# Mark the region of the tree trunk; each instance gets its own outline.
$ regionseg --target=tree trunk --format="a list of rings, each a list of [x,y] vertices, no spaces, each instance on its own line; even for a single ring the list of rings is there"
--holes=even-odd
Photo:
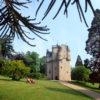
[[[99,84],[99,90],[100,88],[100,82]]]

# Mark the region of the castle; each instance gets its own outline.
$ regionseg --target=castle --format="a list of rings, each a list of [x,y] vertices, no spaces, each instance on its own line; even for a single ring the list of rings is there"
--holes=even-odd
[[[70,52],[69,47],[65,45],[60,45],[62,46],[58,45],[54,45],[56,46],[52,46],[52,51],[51,53],[48,49],[46,55],[46,74],[48,79],[53,80],[70,81],[71,79],[71,73],[70,60],[71,60],[70,56]]]

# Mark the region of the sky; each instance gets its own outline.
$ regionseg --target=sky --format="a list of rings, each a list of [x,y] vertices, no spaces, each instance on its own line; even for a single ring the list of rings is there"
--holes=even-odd
[[[49,41],[45,41],[39,38],[32,33],[31,34],[35,39],[36,40],[32,41],[29,42],[36,45],[36,47],[32,47],[28,45],[21,40],[16,38],[15,39],[14,43],[13,43],[15,51],[19,52],[23,52],[26,53],[28,51],[33,51],[37,52],[40,56],[41,57],[46,55],[46,51],[48,48],[51,52],[52,45],[60,44],[58,45],[64,44],[68,45],[70,49],[71,53],[71,66],[74,67],[75,65],[76,60],[78,55],[80,55],[82,59],[83,60],[90,57],[86,52],[85,49],[85,43],[88,38],[88,33],[87,29],[89,28],[83,23],[85,22],[80,22],[80,21],[77,10],[75,5],[69,7],[68,10],[68,17],[67,19],[65,15],[64,17],[62,10],[55,20],[52,20],[53,17],[56,11],[59,6],[59,2],[57,2],[53,9],[49,12],[51,13],[41,22],[42,27],[44,24],[44,26],[47,25],[50,30],[50,34],[46,35],[41,35]],[[33,19],[34,18],[35,18],[34,14],[36,10],[37,6],[40,3],[34,2],[32,4],[28,4],[29,9],[23,9],[22,13],[26,15],[26,16],[31,15]],[[42,7],[42,8],[39,12],[36,19],[37,23],[39,20],[40,22],[42,18],[46,8],[48,4],[48,0],[47,0]],[[93,14],[90,8],[88,6],[88,10],[86,14],[85,12],[85,16],[88,23],[89,27],[91,26],[91,22],[93,18]],[[95,10],[96,8],[100,9],[100,0],[91,0],[93,4]],[[80,0],[83,8],[84,8],[84,4],[83,6],[85,0]]]

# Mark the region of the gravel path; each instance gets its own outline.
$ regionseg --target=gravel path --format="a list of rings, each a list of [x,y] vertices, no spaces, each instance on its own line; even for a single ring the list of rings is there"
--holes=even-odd
[[[100,100],[100,93],[95,92],[86,88],[76,85],[66,82],[59,82],[62,84],[66,86],[76,90],[82,93],[95,99],[96,100]]]

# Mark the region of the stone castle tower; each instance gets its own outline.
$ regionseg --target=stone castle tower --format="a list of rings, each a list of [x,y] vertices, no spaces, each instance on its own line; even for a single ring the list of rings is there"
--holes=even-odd
[[[52,80],[56,80],[69,81],[71,80],[71,74],[70,59],[71,61],[70,55],[70,51],[68,47],[69,46],[63,45],[59,46],[61,45],[57,45],[52,47],[52,52],[51,52],[47,50],[46,57],[46,74],[48,79]]]

